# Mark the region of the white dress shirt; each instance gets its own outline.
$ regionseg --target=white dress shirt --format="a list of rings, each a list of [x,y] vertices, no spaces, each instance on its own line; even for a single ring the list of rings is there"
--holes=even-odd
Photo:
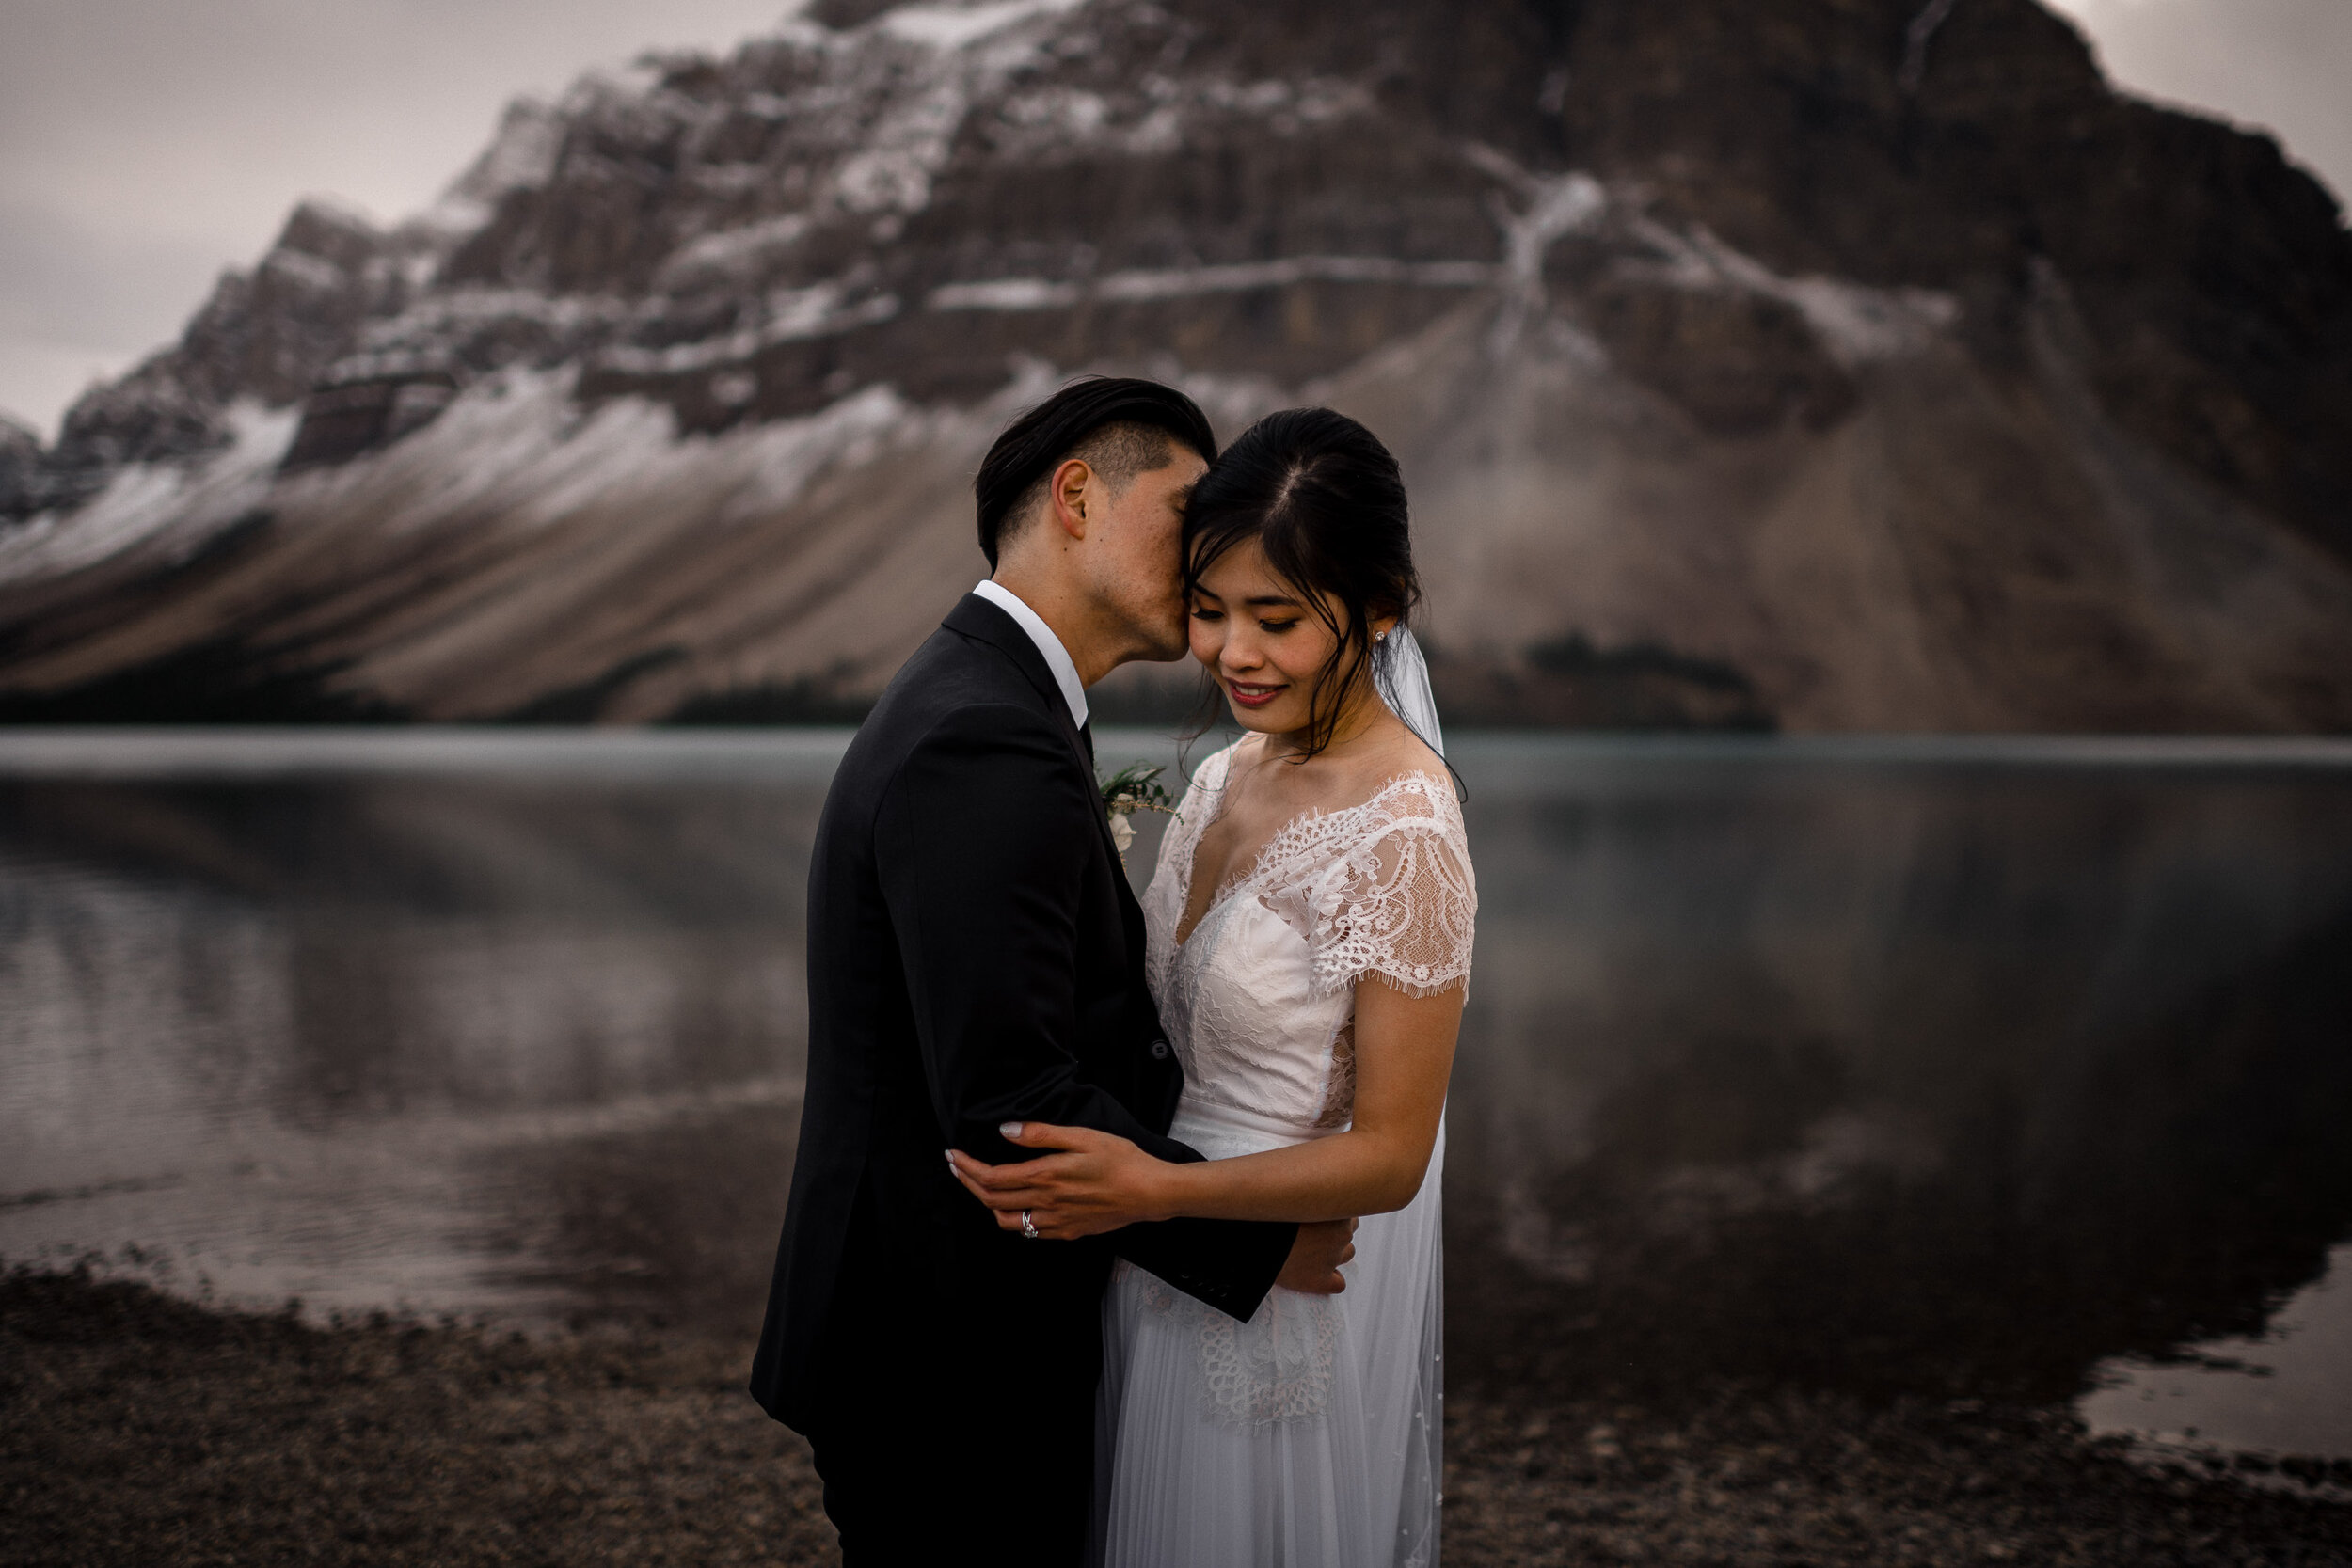
[[[1089,709],[1084,688],[1072,658],[1051,627],[1016,594],[992,579],[981,581],[972,592],[1003,609],[1029,637],[1044,659],[1065,699],[1074,724],[1083,727],[1088,722]]]

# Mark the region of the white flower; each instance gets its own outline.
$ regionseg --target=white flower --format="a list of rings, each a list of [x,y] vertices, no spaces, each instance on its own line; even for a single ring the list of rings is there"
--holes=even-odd
[[[1132,845],[1136,836],[1136,832],[1127,815],[1120,814],[1111,816],[1109,826],[1116,850],[1122,856]]]

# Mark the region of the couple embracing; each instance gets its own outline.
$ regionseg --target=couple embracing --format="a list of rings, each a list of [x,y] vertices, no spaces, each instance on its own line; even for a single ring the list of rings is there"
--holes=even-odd
[[[799,1152],[752,1389],[767,1411],[809,1437],[848,1568],[993,1562],[1119,1568],[1425,1568],[1438,1550],[1442,1112],[1470,960],[1475,884],[1423,666],[1406,626],[1419,596],[1399,467],[1369,430],[1327,409],[1273,414],[1217,454],[1208,420],[1181,392],[1143,380],[1090,379],[1022,416],[993,447],[976,481],[980,544],[993,569],[896,676],[842,759],[817,835],[809,891],[810,1063]],[[1245,736],[1202,763],[1169,826],[1141,905],[1131,894],[1097,785],[1086,688],[1124,661],[1177,659],[1188,650],[1211,673]]]

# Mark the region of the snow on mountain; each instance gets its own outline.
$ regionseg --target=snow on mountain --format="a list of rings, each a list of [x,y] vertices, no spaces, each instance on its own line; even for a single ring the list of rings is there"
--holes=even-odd
[[[1406,460],[1431,594],[1428,632],[1449,707],[1470,721],[1854,728],[2352,729],[2352,245],[2329,198],[2264,139],[2113,96],[2071,28],[2021,0],[1481,0],[1441,8],[1397,0],[1015,0],[963,6],[829,0],[723,58],[661,55],[511,110],[491,145],[428,212],[391,229],[306,204],[256,267],[228,275],[177,343],[74,407],[54,450],[0,429],[0,715],[39,718],[501,718],[621,721],[853,713],[974,578],[968,477],[997,427],[1072,372],[1135,370],[1193,388],[1228,434],[1272,406],[1326,400],[1371,420]],[[1103,694],[1111,711],[1165,699],[1177,672],[1132,671]]]

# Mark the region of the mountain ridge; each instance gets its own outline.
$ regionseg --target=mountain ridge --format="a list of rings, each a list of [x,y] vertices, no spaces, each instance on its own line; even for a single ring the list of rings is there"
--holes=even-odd
[[[1,714],[11,718],[268,716],[608,721],[852,714],[980,568],[964,486],[993,429],[1068,373],[1107,368],[1165,375],[1200,395],[1224,433],[1285,402],[1332,401],[1383,432],[1413,483],[1441,696],[1470,721],[1942,729],[2352,730],[2352,246],[2330,197],[2263,138],[2114,96],[2071,26],[2026,0],[1486,0],[1458,8],[1322,5],[1012,0],[978,7],[841,4],[722,56],[661,55],[510,112],[493,144],[433,210],[393,229],[305,203],[258,267],[227,277],[176,345],[74,406],[54,449],[0,430]],[[1181,702],[1177,672],[1137,670],[1104,693],[1139,713]]]

